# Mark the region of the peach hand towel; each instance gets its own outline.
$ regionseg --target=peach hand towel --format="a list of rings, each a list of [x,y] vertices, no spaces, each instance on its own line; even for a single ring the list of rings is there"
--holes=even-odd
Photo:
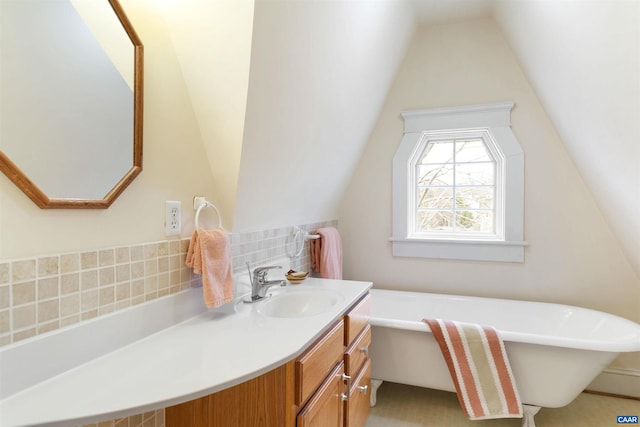
[[[313,232],[320,235],[320,239],[315,239],[310,241],[311,267],[320,273],[320,277],[331,279],[342,279],[342,273],[343,255],[340,234],[334,227],[328,227],[319,229]]]
[[[489,326],[438,319],[423,319],[429,326],[441,350],[456,388],[459,402],[470,420],[477,420],[499,418],[523,418],[523,409],[503,343],[496,330]]]
[[[188,250],[185,265],[193,268],[194,273],[202,275],[204,302],[208,308],[214,308],[232,301],[234,296],[230,243],[226,232],[221,226],[213,230],[198,229],[193,233]]]

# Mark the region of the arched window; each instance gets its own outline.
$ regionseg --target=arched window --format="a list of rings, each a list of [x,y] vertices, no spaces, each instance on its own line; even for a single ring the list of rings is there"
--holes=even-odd
[[[513,103],[404,112],[405,126],[404,136],[394,158],[393,171],[393,248],[395,256],[409,256],[520,262],[524,261],[523,220],[524,170],[524,155],[510,128],[510,113]]]

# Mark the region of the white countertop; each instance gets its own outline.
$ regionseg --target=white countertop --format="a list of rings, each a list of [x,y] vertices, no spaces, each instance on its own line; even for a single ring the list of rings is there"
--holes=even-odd
[[[274,291],[274,293],[318,288],[335,291],[343,300],[323,313],[307,317],[285,318],[270,317],[258,312],[261,302],[250,304],[239,302],[208,311],[47,379],[0,401],[0,426],[42,425],[75,425],[123,417],[161,408],[194,399],[229,387],[261,375],[296,357],[371,287],[369,282],[341,281],[310,278],[301,284]],[[47,354],[40,354],[41,362],[46,364]]]

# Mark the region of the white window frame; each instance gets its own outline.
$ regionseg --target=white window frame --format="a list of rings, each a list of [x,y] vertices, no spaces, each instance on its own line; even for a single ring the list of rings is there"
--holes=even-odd
[[[405,123],[404,135],[393,159],[393,218],[391,243],[394,256],[489,261],[524,262],[524,247],[528,244],[523,240],[524,228],[524,153],[511,129],[510,113],[515,103],[506,103],[408,111],[402,113]],[[414,159],[424,147],[430,136],[440,133],[458,138],[466,134],[482,135],[486,145],[490,149],[500,169],[496,175],[496,215],[501,216],[496,222],[496,234],[491,236],[442,236],[437,238],[427,237],[414,232],[415,199],[414,195],[415,179],[412,165]]]
[[[480,128],[476,129],[448,130],[444,131],[427,131],[423,132],[409,160],[409,167],[408,171],[411,188],[408,195],[409,199],[408,206],[408,227],[407,236],[412,238],[458,240],[491,240],[498,241],[503,240],[504,220],[504,210],[503,206],[504,194],[503,190],[504,170],[504,159],[501,151],[491,134],[487,129]],[[421,232],[416,230],[416,206],[417,202],[416,195],[416,165],[419,161],[427,145],[433,141],[450,140],[460,140],[462,139],[478,139],[482,140],[491,157],[495,162],[495,220],[495,233],[491,235],[459,232]]]

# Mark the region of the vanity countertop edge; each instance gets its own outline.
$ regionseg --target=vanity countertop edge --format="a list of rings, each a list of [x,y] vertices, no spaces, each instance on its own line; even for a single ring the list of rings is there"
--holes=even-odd
[[[259,376],[297,357],[372,287],[371,282],[309,278],[295,289],[321,289],[334,291],[341,296],[341,301],[323,313],[308,317],[282,318],[266,316],[257,311],[258,304],[243,304],[240,299],[219,308],[201,312],[195,316],[81,364],[7,397],[0,401],[0,426],[46,425],[51,426],[79,425],[129,416],[181,403],[219,391]],[[45,364],[48,356],[41,353],[39,360]]]

